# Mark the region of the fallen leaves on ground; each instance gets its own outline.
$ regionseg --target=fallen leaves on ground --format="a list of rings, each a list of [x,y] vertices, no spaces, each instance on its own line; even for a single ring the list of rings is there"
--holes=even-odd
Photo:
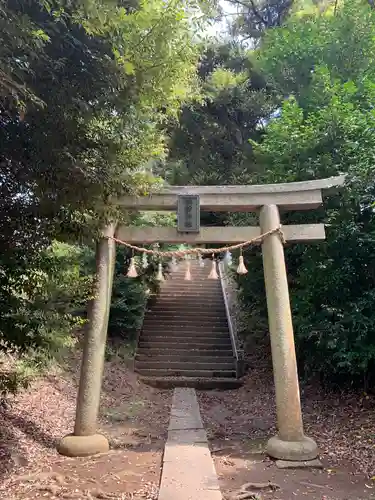
[[[73,459],[59,456],[55,448],[57,440],[73,430],[74,423],[77,385],[79,377],[79,356],[70,360],[70,370],[51,375],[37,381],[27,390],[9,401],[9,405],[0,409],[1,426],[0,431],[0,495],[1,499],[54,498],[78,499],[109,498],[121,500],[156,500],[159,481],[161,457],[168,424],[171,399],[171,391],[160,391],[139,383],[137,377],[129,367],[130,363],[118,358],[106,363],[101,402],[100,430],[108,437],[114,450],[103,459]],[[129,485],[129,476],[133,487],[131,491],[115,490],[121,480]],[[105,486],[93,484],[94,488],[87,488],[90,483],[99,483],[101,466],[107,473],[103,475]],[[120,474],[127,475],[127,480],[116,476],[116,467],[122,469]],[[147,457],[143,463],[136,463],[136,455]],[[147,481],[146,473],[153,480]],[[133,453],[129,459],[129,449]]]
[[[349,466],[352,472],[365,474],[369,479],[375,475],[375,397],[364,397],[361,392],[328,393],[316,387],[309,386],[301,390],[303,416],[306,434],[316,439],[322,455],[333,468],[344,465]],[[250,362],[251,369],[245,378],[243,386],[237,390],[227,391],[205,391],[198,393],[203,419],[211,440],[224,440],[231,441],[243,438],[251,440],[265,439],[276,432],[276,419],[273,376],[270,363],[255,356]]]

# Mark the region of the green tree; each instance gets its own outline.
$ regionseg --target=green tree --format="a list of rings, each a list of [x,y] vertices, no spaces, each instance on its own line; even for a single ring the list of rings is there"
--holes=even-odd
[[[34,253],[31,257],[25,255],[25,248],[23,252],[24,258],[15,259],[14,253],[10,254],[11,262],[7,260],[8,254],[2,255],[0,279],[2,323],[1,328],[0,353],[7,353],[7,358],[0,357],[0,398],[9,391],[16,391],[19,386],[27,384],[31,376],[49,366],[49,362],[58,355],[62,349],[72,347],[75,343],[71,333],[74,328],[82,325],[84,320],[78,313],[85,308],[90,295],[93,275],[91,266],[86,265],[90,252],[87,248],[54,242],[49,248]],[[13,358],[15,363],[6,362]]]
[[[206,51],[201,60],[198,74],[202,79],[203,102],[184,107],[178,125],[172,131],[167,179],[172,183],[219,184],[243,183],[251,171],[253,160],[250,138],[257,139],[262,135],[261,119],[269,113],[273,106],[272,98],[265,87],[261,77],[253,70],[246,53],[237,46],[231,45],[213,46]]]
[[[250,41],[254,44],[258,44],[265,30],[282,25],[296,2],[293,0],[228,0],[230,4],[236,6],[238,14],[231,24],[231,30],[234,35],[239,37],[244,41]]]
[[[166,164],[162,165],[161,174],[170,184],[181,185],[187,184],[206,185],[219,185],[248,183],[251,179],[255,167],[253,149],[248,139],[259,140],[263,133],[263,117],[269,115],[274,108],[274,101],[272,93],[266,87],[264,79],[254,68],[248,57],[248,53],[235,43],[210,45],[201,56],[198,68],[198,76],[201,82],[201,101],[187,105],[183,108],[177,124],[174,122],[170,128],[169,155]],[[229,221],[228,214],[206,212],[201,215],[201,225],[222,225]]]
[[[1,234],[0,239],[0,308],[3,319],[1,333],[4,349],[26,349],[43,344],[48,349],[45,338],[35,326],[35,316],[44,309],[34,291],[39,288],[40,273],[53,274],[52,263],[43,257],[54,240],[82,242],[91,246],[99,224],[105,219],[116,217],[126,222],[130,218],[115,209],[111,200],[123,192],[147,193],[156,181],[147,168],[150,160],[165,156],[164,128],[166,120],[176,116],[180,106],[196,94],[195,71],[199,48],[194,37],[201,26],[199,17],[209,4],[181,0],[140,2],[112,2],[97,0],[69,2],[64,1],[6,0],[0,6],[0,201]],[[56,319],[46,326],[51,333],[61,314],[57,308]],[[23,316],[22,322],[17,319],[20,309]]]
[[[344,0],[227,0],[231,5],[236,7],[237,13],[234,17],[232,12],[228,15],[231,34],[243,43],[256,47],[260,45],[264,33],[273,28],[279,27],[285,24],[291,15],[300,17],[313,16],[317,14],[334,15],[338,9],[342,6]],[[367,4],[374,8],[374,0],[363,0],[362,5]]]
[[[358,0],[341,5],[334,15],[319,14],[293,17],[285,26],[267,33],[258,55],[259,65],[282,97],[286,96],[278,117],[271,120],[261,142],[255,145],[259,169],[258,182],[283,182],[327,177],[341,173],[347,173],[347,186],[339,195],[328,195],[324,209],[313,214],[285,214],[283,222],[307,222],[322,219],[327,225],[327,241],[316,246],[295,246],[286,250],[298,351],[302,372],[307,376],[319,375],[323,381],[360,383],[367,387],[373,380],[375,361],[374,275],[373,270],[375,251],[375,222],[373,208],[375,193],[374,143],[372,138],[375,122],[373,106],[375,83],[374,66],[375,14],[367,4]],[[245,302],[250,304],[260,317],[265,318],[263,293],[258,273],[254,272],[242,282]]]

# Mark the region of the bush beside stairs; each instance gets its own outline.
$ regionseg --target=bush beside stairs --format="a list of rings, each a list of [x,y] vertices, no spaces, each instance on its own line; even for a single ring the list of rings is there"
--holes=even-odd
[[[180,265],[178,270],[170,273],[165,281],[155,302],[146,313],[138,341],[135,358],[135,369],[143,382],[158,387],[172,387],[181,386],[203,388],[234,388],[240,386],[241,382],[236,375],[236,363],[231,342],[220,280],[211,280],[207,278],[210,269],[207,261],[202,269],[197,262],[191,261],[192,281],[184,281],[185,265]]]

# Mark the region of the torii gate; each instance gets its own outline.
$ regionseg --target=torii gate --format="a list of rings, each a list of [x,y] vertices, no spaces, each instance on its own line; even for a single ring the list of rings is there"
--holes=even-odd
[[[112,223],[103,229],[101,238],[96,245],[97,269],[96,292],[89,311],[89,319],[85,334],[80,381],[78,392],[74,432],[62,439],[58,445],[58,452],[68,456],[85,456],[108,451],[109,445],[105,437],[97,433],[97,425],[107,332],[115,259],[115,243],[113,237],[129,242],[151,243],[155,242],[196,244],[211,243],[238,243],[246,241],[277,228],[280,224],[279,210],[309,210],[318,208],[322,203],[322,190],[343,185],[345,178],[341,176],[321,180],[270,185],[229,186],[202,186],[170,187],[146,197],[125,196],[116,201],[123,209],[142,210],[176,210],[178,196],[182,194],[200,195],[200,204],[203,211],[259,212],[260,227],[203,227],[198,234],[182,234],[172,227],[124,227]],[[302,418],[293,329],[283,244],[278,233],[274,232],[262,241],[262,252],[272,354],[276,401],[278,434],[268,441],[267,452],[271,457],[287,460],[311,460],[317,457],[318,449],[315,441],[304,434]],[[282,229],[286,242],[312,242],[326,239],[324,224],[283,225]]]

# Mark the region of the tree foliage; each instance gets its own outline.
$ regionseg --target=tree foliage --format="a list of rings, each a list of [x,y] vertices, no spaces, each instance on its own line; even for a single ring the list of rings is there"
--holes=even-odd
[[[261,37],[265,30],[282,25],[292,8],[295,0],[229,0],[231,4],[236,6],[238,10],[238,15],[232,23],[232,31],[234,35],[239,36],[246,41],[250,41],[254,44],[258,44]]]
[[[228,0],[229,3],[237,9],[237,15],[233,17],[232,13],[227,14],[229,17],[229,23],[231,35],[237,39],[243,44],[258,47],[262,40],[263,36],[268,30],[279,27],[285,24],[291,15],[300,17],[313,16],[321,14],[328,15],[335,15],[337,10],[342,7],[344,0]],[[362,5],[367,4],[374,8],[374,0],[363,0]]]
[[[367,388],[373,381],[375,364],[374,319],[374,280],[375,224],[373,208],[375,183],[373,134],[375,117],[373,108],[375,84],[374,65],[375,15],[371,5],[365,0],[355,0],[350,2],[295,2],[287,8],[288,15],[282,16],[282,22],[260,27],[254,50],[246,52],[229,46],[211,49],[202,57],[200,70],[206,95],[204,105],[186,107],[172,136],[171,158],[175,182],[186,181],[201,184],[271,183],[318,179],[346,173],[347,181],[344,189],[326,196],[324,207],[316,211],[283,214],[283,223],[325,222],[327,226],[327,241],[314,245],[295,245],[285,248],[300,370],[304,377],[318,377],[325,383],[363,384]],[[248,320],[247,337],[268,340],[266,303],[260,250],[255,249],[245,253],[250,274],[239,278],[244,309]],[[246,214],[226,215],[209,214],[202,217],[204,223],[248,225],[257,222]],[[283,2],[249,2],[257,7],[283,9]]]
[[[203,102],[185,107],[181,114],[178,126],[173,128],[171,139],[167,179],[174,184],[188,183],[203,184],[226,184],[246,182],[251,171],[253,154],[249,139],[259,139],[263,132],[261,121],[263,117],[268,115],[273,106],[272,96],[267,90],[263,80],[253,67],[244,51],[234,44],[210,47],[202,56],[198,72],[202,80]]]
[[[55,240],[91,244],[102,221],[109,218],[117,218],[127,222],[130,218],[116,209],[111,201],[122,192],[147,193],[157,180],[148,169],[149,163],[165,155],[165,120],[176,116],[180,105],[197,94],[195,67],[198,55],[197,30],[201,29],[204,9],[209,8],[209,3],[186,0],[119,1],[97,0],[5,0],[0,7],[0,218],[1,222],[0,253],[1,286],[0,291],[0,308],[2,316],[1,336],[8,349],[27,349],[44,342],[43,324],[50,333],[65,315],[57,306],[49,311],[49,319],[37,320],[44,310],[43,300],[34,296],[39,287],[41,276],[54,276],[53,263],[44,257]],[[23,317],[19,321],[14,319],[21,309]],[[77,291],[72,284],[71,293]]]
[[[166,114],[174,114],[181,104],[194,90],[192,85],[198,46],[193,41],[188,12],[194,5],[180,1],[162,2],[158,0],[142,3],[135,7],[105,2],[95,10],[86,13],[79,3],[76,10],[68,4],[46,5],[34,0],[24,2],[9,0],[1,12],[1,20],[4,27],[1,36],[0,66],[4,74],[1,122],[2,163],[7,176],[1,184],[16,183],[12,192],[28,192],[28,205],[36,205],[43,218],[65,223],[64,229],[73,221],[81,221],[76,212],[85,214],[84,223],[88,222],[90,212],[101,216],[110,196],[125,190],[148,187],[151,178],[140,176],[139,171],[153,158],[164,154],[162,123]],[[18,203],[25,203],[24,196]]]
[[[279,117],[271,120],[261,143],[255,145],[258,164],[263,166],[256,180],[264,182],[284,182],[328,177],[342,173],[348,173],[346,188],[339,194],[327,196],[324,210],[313,214],[286,214],[283,221],[301,223],[320,219],[328,224],[326,242],[315,246],[296,246],[287,250],[289,275],[299,358],[305,376],[319,375],[322,380],[371,384],[375,366],[374,317],[373,311],[374,291],[375,222],[373,208],[375,192],[374,144],[372,139],[375,122],[374,105],[374,54],[375,14],[364,2],[354,1],[341,6],[334,15],[320,15],[292,18],[285,27],[269,32],[259,53],[260,66],[281,95],[287,96],[281,107]],[[259,314],[265,314],[258,282],[250,277],[243,283],[245,302],[256,301]]]
[[[45,368],[54,357],[63,349],[74,345],[74,340],[70,334],[73,329],[83,324],[83,318],[75,312],[85,308],[91,292],[92,272],[86,263],[90,253],[84,248],[54,242],[49,248],[33,254],[33,258],[13,259],[9,268],[5,264],[6,255],[2,257],[0,280],[2,318],[0,348],[0,397],[8,391],[15,391],[19,385],[25,385],[36,368]],[[10,364],[5,362],[9,357],[17,362]]]

